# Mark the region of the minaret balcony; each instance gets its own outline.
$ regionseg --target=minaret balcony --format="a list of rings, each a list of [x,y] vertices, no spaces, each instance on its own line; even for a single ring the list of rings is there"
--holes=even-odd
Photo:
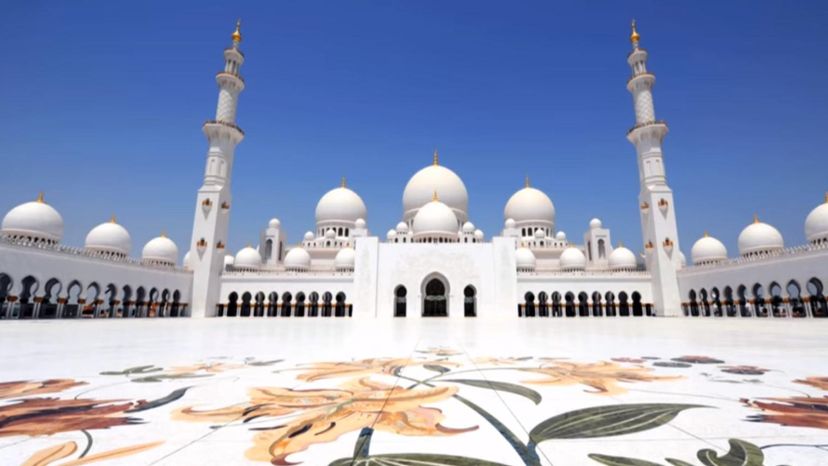
[[[637,80],[644,78],[646,78],[652,82],[656,81],[655,80],[655,75],[652,73],[648,72],[644,72],[642,73],[638,73],[630,77],[627,82],[627,86],[629,87],[631,83],[632,83]]]
[[[244,78],[239,75],[232,73],[224,71],[219,71],[221,72],[216,73],[216,78],[223,77],[228,77],[235,78],[239,80],[243,83],[244,83]]]
[[[651,121],[639,123],[633,126],[627,133],[628,138],[633,132],[641,129],[650,127],[662,129],[666,133],[667,128],[667,124],[665,120],[654,120]]]
[[[236,124],[219,120],[206,120],[203,126],[205,131],[212,126],[220,128],[229,129],[237,131],[241,136],[244,136],[244,131],[238,126]]]

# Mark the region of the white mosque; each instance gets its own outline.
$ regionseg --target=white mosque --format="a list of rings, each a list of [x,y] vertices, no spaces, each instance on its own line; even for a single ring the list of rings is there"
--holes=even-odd
[[[192,236],[181,264],[177,245],[163,235],[146,242],[140,258],[131,258],[132,237],[114,218],[91,229],[82,248],[62,244],[63,218],[43,197],[20,205],[5,214],[0,232],[0,319],[184,317],[260,318],[340,318],[417,319],[427,317],[493,319],[566,317],[579,318],[656,316],[787,318],[828,317],[824,284],[828,277],[828,198],[805,218],[805,244],[787,248],[778,230],[756,218],[738,236],[738,255],[731,258],[722,242],[706,234],[692,245],[690,265],[680,250],[673,192],[668,186],[661,146],[668,126],[655,117],[652,90],[656,78],[647,69],[648,55],[633,24],[627,88],[632,95],[636,121],[626,136],[636,149],[640,180],[641,252],[612,243],[610,230],[598,219],[592,219],[582,237],[570,237],[556,227],[554,202],[543,192],[527,183],[505,203],[503,229],[488,236],[475,227],[468,213],[468,193],[460,176],[440,163],[436,150],[431,164],[412,175],[403,192],[401,221],[379,238],[369,230],[367,205],[345,182],[323,195],[316,206],[316,225],[297,243],[289,243],[278,219],[268,220],[256,248],[249,246],[232,255],[226,247],[231,207],[231,179],[235,149],[245,135],[236,123],[237,101],[245,85],[240,73],[244,58],[238,25],[224,54],[225,68],[215,76],[220,90],[215,118],[202,126],[209,145],[203,184],[197,193]]]

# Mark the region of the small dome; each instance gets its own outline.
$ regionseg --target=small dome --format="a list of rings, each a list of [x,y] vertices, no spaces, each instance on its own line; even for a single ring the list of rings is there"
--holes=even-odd
[[[727,250],[723,243],[717,239],[705,233],[705,235],[694,243],[691,249],[691,256],[694,264],[697,265],[723,261],[727,259]]]
[[[307,241],[312,241],[316,238],[315,237],[313,233],[314,232],[308,231],[304,234],[304,240]]]
[[[556,240],[563,241],[564,241],[568,238],[566,238],[566,233],[563,231],[558,231],[555,236]]]
[[[515,220],[511,218],[507,218],[504,223],[504,227],[507,229],[512,229],[516,228],[516,222]]]
[[[529,224],[540,223],[548,225],[554,225],[555,217],[555,208],[550,198],[543,192],[530,186],[526,186],[512,195],[508,201],[504,209],[504,218],[513,219],[519,224]]]
[[[590,229],[597,229],[602,228],[602,222],[601,220],[597,218],[592,218],[594,219],[590,220],[589,225]]]
[[[365,229],[366,227],[366,223],[365,219],[361,218],[359,218],[355,221],[354,226],[355,228],[360,229]]]
[[[534,234],[534,238],[537,239],[544,239],[545,237],[545,233],[542,229],[538,228],[539,229],[535,229]]]
[[[480,241],[482,241],[484,238],[484,234],[482,230],[478,229],[477,228],[474,232],[474,238]]]
[[[811,211],[806,218],[805,223],[805,233],[807,241],[814,243],[821,241],[828,241],[828,194],[826,194],[826,198],[824,203],[818,206]]]
[[[687,266],[687,260],[685,255],[682,251],[678,250],[680,262],[682,268]]]
[[[284,259],[284,265],[286,269],[296,271],[306,271],[310,268],[311,260],[310,254],[303,248],[300,247],[296,247],[289,250]]]
[[[467,221],[463,224],[462,229],[463,233],[473,234],[475,227],[473,223]]]
[[[334,229],[329,229],[325,231],[325,238],[328,239],[333,239],[336,237],[336,233]]]
[[[784,241],[780,232],[774,227],[755,218],[753,223],[743,229],[738,238],[738,247],[741,255],[747,255],[770,252],[780,250],[784,248]]]
[[[87,234],[85,241],[85,248],[91,251],[111,253],[124,256],[129,255],[131,248],[131,238],[128,232],[124,227],[117,223],[114,217],[110,220],[95,227]]]
[[[340,250],[336,255],[334,261],[335,269],[339,271],[345,271],[354,269],[355,261],[355,249],[347,247]]]
[[[225,269],[228,266],[233,266],[235,262],[235,257],[231,254],[226,254],[224,258],[224,265]]]
[[[534,271],[536,264],[536,260],[535,256],[530,249],[523,247],[519,247],[515,253],[516,267],[518,271]]]
[[[413,229],[415,237],[439,236],[444,237],[449,235],[456,236],[458,221],[454,212],[449,206],[438,200],[434,200],[421,207],[414,218],[413,225]]]
[[[563,251],[560,257],[560,268],[565,271],[578,270],[585,270],[587,260],[583,252],[578,248],[570,246]]]
[[[387,240],[392,240],[396,238],[397,237],[397,233],[395,230],[391,229],[389,229],[386,235]]]
[[[8,212],[3,219],[0,231],[6,237],[20,237],[36,239],[57,243],[61,241],[64,228],[63,219],[56,209],[44,202],[41,194],[36,201],[27,202],[15,207]]]
[[[151,263],[157,263],[174,266],[177,263],[179,251],[175,243],[169,238],[162,234],[162,235],[151,240],[145,245],[142,251],[142,260]]]
[[[281,223],[279,219],[275,218],[273,218],[269,220],[268,224],[269,228],[275,228],[273,229],[280,228]]]
[[[320,199],[317,205],[315,214],[317,224],[322,224],[328,222],[336,222],[353,223],[358,219],[363,219],[367,218],[367,208],[360,196],[350,189],[344,186],[342,186],[329,191],[324,195]]]
[[[404,189],[403,198],[404,219],[407,220],[415,216],[417,211],[429,203],[434,192],[438,192],[442,202],[454,211],[455,216],[465,221],[467,217],[468,203],[468,195],[465,185],[459,176],[451,170],[438,164],[436,150],[434,163],[420,170],[411,177]]]
[[[187,251],[184,256],[182,261],[182,265],[184,269],[189,270],[191,269],[190,258],[190,251]]]
[[[238,251],[234,259],[233,265],[235,269],[246,270],[256,270],[260,268],[261,264],[261,256],[257,250],[250,246],[248,246]]]
[[[407,223],[402,221],[397,224],[396,228],[396,232],[402,234],[408,233],[409,229],[409,227]]]
[[[614,249],[610,255],[608,261],[610,269],[614,271],[628,271],[635,270],[637,266],[637,260],[635,254],[630,250],[620,245]]]

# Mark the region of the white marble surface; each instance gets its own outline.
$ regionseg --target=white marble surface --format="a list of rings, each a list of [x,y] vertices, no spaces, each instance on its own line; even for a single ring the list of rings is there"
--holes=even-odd
[[[188,407],[200,410],[251,406],[250,387],[332,391],[360,379],[398,389],[386,402],[381,389],[372,402],[352,398],[336,407],[356,415],[336,421],[343,432],[336,440],[322,443],[315,426],[281,441],[292,449],[299,440],[308,442],[284,461],[324,466],[339,458],[351,457],[362,424],[344,428],[357,418],[376,426],[370,442],[370,454],[428,453],[463,456],[509,465],[601,465],[587,454],[632,457],[667,466],[666,457],[696,465],[699,450],[709,448],[724,456],[733,437],[763,448],[764,461],[750,464],[785,465],[828,465],[828,404],[818,405],[828,393],[828,378],[823,385],[797,382],[808,377],[828,377],[828,322],[817,320],[700,319],[528,319],[503,322],[416,320],[278,319],[178,319],[75,321],[0,321],[0,382],[70,379],[84,384],[52,392],[32,393],[9,391],[0,400],[0,464],[21,464],[41,450],[75,442],[75,451],[56,461],[41,464],[62,465],[78,459],[89,443],[85,433],[67,427],[51,435],[37,435],[65,421],[51,412],[20,420],[20,399],[97,400],[102,406],[162,398],[181,388],[190,387],[180,398],[155,408],[129,413],[82,413],[92,420],[121,416],[135,418],[136,424],[86,429],[93,441],[84,459],[98,453],[151,442],[159,443],[140,451],[103,460],[92,464],[268,464],[248,458],[257,433],[274,433],[311,412],[305,405],[284,415],[238,416],[232,420],[204,422],[174,418],[173,413]],[[636,432],[585,438],[552,439],[539,442],[537,462],[523,461],[499,430],[454,395],[423,397],[423,392],[443,388],[480,407],[525,445],[531,430],[544,420],[582,408],[646,403],[704,405],[681,410],[666,423]],[[407,361],[399,372],[322,373],[319,379],[302,378],[315,363],[360,361],[371,358],[399,358]],[[758,408],[755,402],[789,406],[791,397],[801,397],[795,419],[812,427],[752,421],[759,414],[775,414]],[[413,436],[388,431],[408,428],[403,417],[389,422],[388,413],[435,413],[428,407],[441,410],[440,429],[426,422]],[[684,367],[659,367],[653,364],[688,355],[705,356],[723,361]],[[486,381],[531,389],[542,397],[537,404],[525,395],[492,390]],[[754,366],[768,370],[760,374],[723,373],[724,366]],[[147,365],[156,366],[146,374],[104,375],[100,373]],[[334,407],[321,408],[314,422],[329,425]],[[135,379],[159,374],[197,376],[140,382]],[[471,379],[483,382],[483,387],[439,380]],[[437,380],[405,392],[414,382],[436,376]],[[411,394],[415,401],[407,406],[395,396]],[[611,359],[646,357],[660,358],[626,362]],[[477,429],[447,435],[444,429]],[[556,377],[557,384],[531,383]],[[552,374],[526,371],[546,367]],[[202,362],[210,366],[184,368]],[[440,376],[438,365],[450,371]],[[269,450],[259,445],[260,456]]]

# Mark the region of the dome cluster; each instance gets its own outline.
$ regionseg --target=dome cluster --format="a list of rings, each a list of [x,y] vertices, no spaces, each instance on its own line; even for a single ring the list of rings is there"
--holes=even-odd
[[[364,229],[366,225],[367,208],[361,197],[355,192],[347,187],[343,178],[341,186],[329,191],[321,197],[317,204],[315,214],[317,229],[316,235],[323,236],[329,231],[333,231],[335,237],[351,237],[354,228]]]
[[[454,233],[468,218],[468,193],[462,180],[455,172],[439,164],[438,154],[435,149],[433,163],[414,174],[406,184],[403,195],[403,221],[408,222],[415,218],[420,209],[429,204],[435,192],[439,193],[440,200],[452,211],[455,217]]]

